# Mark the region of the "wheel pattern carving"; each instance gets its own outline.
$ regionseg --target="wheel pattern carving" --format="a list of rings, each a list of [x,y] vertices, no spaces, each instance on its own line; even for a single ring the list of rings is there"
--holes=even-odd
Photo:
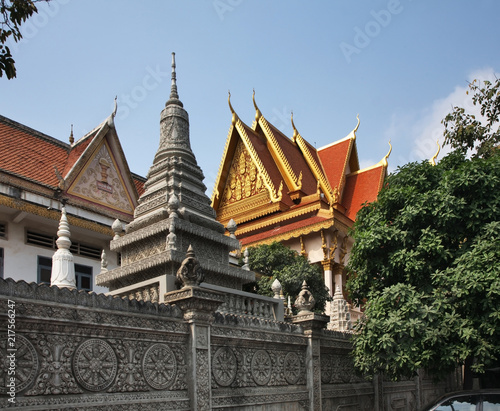
[[[144,355],[143,362],[143,372],[146,382],[153,388],[159,390],[166,389],[172,384],[175,379],[177,370],[177,362],[174,353],[167,344],[157,343],[147,349]]]
[[[327,355],[321,357],[321,381],[326,384],[326,383],[330,383],[332,378],[333,372],[333,367],[332,360],[331,356],[325,356]]]
[[[117,357],[111,346],[105,341],[98,339],[89,339],[81,344],[75,352],[73,360],[73,366],[75,377],[78,383],[86,389],[90,391],[101,391],[107,388],[113,382],[117,372]]]
[[[252,376],[256,384],[261,385],[266,385],[269,381],[271,377],[272,368],[271,359],[267,351],[263,350],[259,350],[254,353],[252,358],[251,365],[251,370]]]
[[[234,380],[236,376],[237,372],[237,361],[236,357],[231,348],[227,347],[221,347],[215,352],[212,362],[212,373],[215,380],[218,385],[225,387],[230,386]]]
[[[16,334],[13,346],[8,343],[14,340],[9,340],[7,334],[0,335],[0,354],[1,358],[0,367],[0,393],[5,395],[8,391],[7,386],[12,376],[8,374],[10,370],[15,369],[15,390],[17,394],[22,391],[32,384],[37,374],[39,365],[38,357],[35,349],[29,340],[20,334]],[[15,352],[10,350],[15,348]],[[8,356],[14,354],[12,358]],[[10,362],[13,357],[14,362]],[[11,365],[16,365],[12,368]]]
[[[298,355],[294,352],[290,352],[285,356],[284,363],[285,378],[288,383],[292,385],[296,384],[300,377],[301,368],[300,363],[300,359]]]

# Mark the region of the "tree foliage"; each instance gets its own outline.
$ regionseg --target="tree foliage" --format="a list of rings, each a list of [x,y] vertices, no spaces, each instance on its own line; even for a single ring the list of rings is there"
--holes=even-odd
[[[479,106],[483,119],[477,119],[475,115],[470,113],[466,113],[464,108],[456,107],[442,121],[445,127],[445,144],[449,144],[452,148],[461,150],[464,154],[468,150],[476,150],[472,155],[479,157],[490,157],[500,142],[499,118],[500,110],[500,79],[496,79],[493,83],[489,81],[480,82],[476,80],[469,84],[469,89],[472,95],[472,100],[473,104]]]
[[[22,39],[22,34],[20,30],[21,24],[38,11],[35,4],[38,0],[0,0],[0,13],[1,17],[0,24],[0,78],[5,74],[8,79],[16,78],[16,73],[15,62],[9,48],[6,44],[7,40],[11,37],[16,43]]]
[[[496,149],[487,156],[466,159],[463,153],[455,151],[433,166],[426,162],[405,165],[389,176],[376,201],[361,209],[355,222],[353,235],[355,239],[348,266],[351,273],[347,286],[352,299],[359,304],[366,302],[365,318],[357,325],[357,332],[353,337],[355,364],[363,373],[372,374],[381,371],[393,378],[413,375],[421,367],[440,377],[467,360],[474,359],[474,369],[480,372],[500,356],[500,240],[500,155]]]
[[[249,249],[249,265],[252,270],[262,274],[261,279],[256,283],[257,292],[262,295],[273,296],[271,286],[276,278],[281,282],[284,296],[290,296],[293,303],[301,290],[302,283],[305,280],[316,301],[313,311],[318,312],[324,312],[325,302],[330,300],[329,294],[325,285],[321,269],[317,266],[311,265],[307,259],[296,252],[278,242],[275,242],[270,245],[262,245],[255,247]]]

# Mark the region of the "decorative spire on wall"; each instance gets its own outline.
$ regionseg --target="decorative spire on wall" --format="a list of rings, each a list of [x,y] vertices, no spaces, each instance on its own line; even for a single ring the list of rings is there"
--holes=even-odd
[[[57,234],[58,238],[56,242],[58,249],[54,254],[52,258],[51,287],[54,285],[60,287],[76,288],[75,272],[73,256],[69,250],[71,245],[69,226],[66,214],[66,209],[62,206],[61,213],[61,217]]]

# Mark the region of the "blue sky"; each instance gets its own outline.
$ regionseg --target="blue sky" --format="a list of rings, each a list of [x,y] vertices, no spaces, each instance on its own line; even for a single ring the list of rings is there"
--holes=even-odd
[[[158,147],[160,113],[169,97],[171,52],[176,52],[178,92],[190,117],[192,148],[205,175],[207,194],[211,194],[231,121],[227,100],[230,89],[232,105],[243,122],[251,126],[255,112],[252,101],[252,89],[263,116],[291,137],[290,111],[300,134],[318,148],[344,137],[355,127],[358,112],[361,122],[357,135],[358,153],[362,168],[374,164],[387,155],[389,138],[394,148],[389,161],[391,170],[408,162],[432,157],[436,150],[436,139],[442,136],[441,120],[454,104],[472,108],[465,93],[467,82],[475,78],[490,78],[500,71],[500,2],[493,0],[464,1],[460,0],[307,1],[219,0],[142,0],[53,0],[48,4],[39,4],[40,12],[24,25],[24,41],[10,45],[18,71],[16,80],[0,79],[0,114],[66,142],[73,123],[75,138],[80,138],[112,113],[114,97],[118,96],[118,112],[115,124],[131,170],[145,177]]]

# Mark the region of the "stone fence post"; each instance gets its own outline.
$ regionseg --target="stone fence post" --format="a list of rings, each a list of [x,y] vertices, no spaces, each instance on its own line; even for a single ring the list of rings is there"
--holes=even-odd
[[[301,291],[295,302],[295,306],[299,309],[299,313],[293,317],[292,322],[303,327],[304,333],[308,338],[307,342],[306,359],[306,372],[307,386],[309,393],[309,410],[322,411],[321,376],[321,357],[320,350],[321,330],[326,326],[329,321],[329,317],[325,315],[316,314],[311,311],[315,303],[315,299],[310,292],[304,280]]]
[[[190,245],[186,257],[177,273],[177,278],[184,286],[179,290],[166,293],[164,299],[165,303],[177,305],[183,312],[184,319],[190,326],[190,331],[187,363],[188,367],[187,378],[191,409],[199,411],[208,411],[212,409],[211,385],[211,358],[210,345],[211,325],[216,310],[224,301],[223,293],[198,287],[203,278],[203,274]]]

